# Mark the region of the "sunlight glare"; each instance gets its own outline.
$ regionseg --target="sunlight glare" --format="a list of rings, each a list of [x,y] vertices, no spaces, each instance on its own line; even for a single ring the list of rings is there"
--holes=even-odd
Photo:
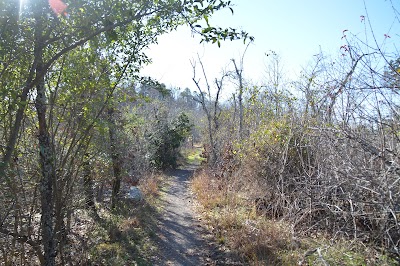
[[[25,6],[27,0],[19,0],[19,13],[18,18],[20,21],[23,11],[23,10]]]

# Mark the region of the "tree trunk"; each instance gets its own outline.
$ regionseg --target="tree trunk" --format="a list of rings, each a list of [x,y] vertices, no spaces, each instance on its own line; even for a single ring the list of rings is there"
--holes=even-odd
[[[212,123],[211,124],[212,119],[210,115],[207,114],[208,124],[209,139],[211,148],[211,156],[210,165],[214,166],[214,165],[216,162],[218,157],[217,153],[217,149],[215,141],[213,136],[213,132]]]
[[[92,174],[89,159],[89,155],[85,155],[84,161],[83,164],[83,179],[85,195],[85,204],[87,208],[91,211],[95,219],[99,218],[96,208],[95,204],[93,186],[93,181],[91,175]]]
[[[232,59],[233,64],[234,64],[236,76],[239,82],[238,95],[239,115],[239,139],[242,140],[243,140],[243,88],[243,78],[242,74],[243,70],[244,69],[239,69],[234,59]],[[241,62],[241,67],[243,68],[243,58]]]
[[[243,138],[243,92],[242,81],[240,77],[240,85],[238,97],[239,107],[239,138],[242,142]]]
[[[44,32],[43,21],[46,5],[46,1],[39,1],[36,6],[37,10],[35,34],[35,47],[34,52],[36,64],[35,71],[36,78],[40,78],[36,87],[37,96],[35,104],[38,120],[38,127],[39,155],[40,153],[39,162],[42,174],[42,178],[40,182],[41,204],[41,220],[42,242],[44,254],[44,266],[51,266],[55,265],[55,258],[56,254],[55,249],[56,244],[54,238],[54,203],[53,190],[56,182],[54,164],[54,156],[46,119],[47,105],[47,100],[44,77],[41,73],[44,71],[43,54],[43,40]]]
[[[55,265],[55,246],[53,224],[54,224],[53,217],[54,202],[53,195],[53,186],[56,180],[55,178],[54,163],[54,156],[47,127],[46,116],[46,106],[47,100],[45,90],[44,78],[37,87],[36,107],[39,125],[39,133],[38,137],[39,141],[40,163],[42,173],[42,177],[40,186],[41,196],[41,210],[42,214],[41,218],[42,236],[42,241],[44,253],[45,266],[51,266]],[[37,69],[40,71],[40,64]]]
[[[109,130],[110,146],[112,163],[113,167],[114,177],[112,188],[111,203],[111,208],[114,209],[118,200],[119,195],[120,191],[121,181],[122,169],[122,165],[117,143],[117,128],[115,118],[114,116],[115,110],[113,106],[108,109],[109,126]]]

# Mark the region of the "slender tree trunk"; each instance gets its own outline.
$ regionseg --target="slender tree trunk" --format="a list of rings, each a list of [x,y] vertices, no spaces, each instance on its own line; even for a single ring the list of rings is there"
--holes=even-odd
[[[231,131],[232,131],[231,133],[233,134],[235,130],[236,119],[237,115],[237,108],[236,95],[234,92],[232,95],[234,107],[234,111],[232,121],[232,127]]]
[[[239,139],[242,140],[243,140],[243,88],[243,78],[242,74],[243,70],[238,68],[238,67],[234,59],[232,59],[233,64],[234,64],[236,75],[237,78],[239,82],[238,95],[239,115]],[[241,67],[243,67],[243,58],[241,62]]]
[[[242,81],[240,78],[240,85],[238,97],[239,107],[239,136],[240,140],[243,140],[243,92]]]
[[[218,158],[218,153],[217,140],[215,135],[218,131],[219,125],[219,116],[220,112],[219,105],[219,96],[222,90],[222,86],[224,77],[227,77],[225,73],[220,80],[215,79],[215,83],[217,87],[217,91],[215,100],[213,102],[212,99],[210,89],[210,85],[208,81],[207,76],[205,72],[204,66],[199,56],[198,57],[206,84],[208,95],[208,102],[207,104],[206,98],[206,94],[201,88],[199,81],[196,80],[196,68],[194,63],[192,63],[194,74],[192,79],[198,89],[199,93],[199,98],[195,100],[200,103],[203,110],[206,114],[208,122],[208,126],[209,140],[211,148],[211,156],[209,164],[212,166],[217,162]],[[209,103],[213,103],[213,109],[206,106]]]
[[[20,102],[16,115],[13,126],[11,129],[7,143],[6,150],[2,160],[0,163],[0,179],[7,176],[7,169],[11,160],[19,134],[19,133],[23,118],[25,109],[27,104],[27,98],[28,94],[31,89],[31,88],[28,83],[27,86],[24,88],[22,93],[20,97]]]
[[[56,254],[55,249],[56,244],[54,238],[54,202],[53,191],[56,180],[55,176],[54,161],[55,157],[54,156],[46,119],[47,105],[47,100],[44,77],[41,72],[44,71],[43,54],[43,38],[44,34],[43,21],[45,6],[46,1],[41,1],[37,3],[38,14],[36,18],[35,39],[35,48],[34,52],[35,56],[36,64],[35,70],[36,78],[41,77],[36,87],[37,95],[35,105],[38,119],[39,133],[38,131],[39,151],[40,156],[39,161],[42,174],[42,178],[40,183],[41,201],[41,220],[42,242],[44,254],[44,266],[51,266],[55,265],[55,258]]]
[[[91,167],[89,160],[89,155],[87,154],[84,159],[83,166],[83,177],[85,196],[85,200],[86,206],[92,213],[95,219],[99,218],[96,208],[95,204],[93,186],[93,182],[91,174],[92,174]]]
[[[114,177],[112,188],[111,204],[111,208],[114,209],[118,200],[120,190],[122,174],[122,166],[121,162],[120,153],[118,149],[117,141],[117,127],[114,115],[115,111],[114,107],[112,106],[108,108],[109,130],[110,146],[112,163],[113,167]]]
[[[208,121],[208,126],[209,138],[211,149],[211,159],[210,164],[213,165],[214,165],[218,157],[217,152],[217,148],[214,140],[213,133],[212,120],[210,115],[207,115]]]
[[[41,184],[40,188],[41,194],[41,208],[42,214],[41,218],[42,236],[42,241],[44,252],[45,266],[51,266],[55,265],[55,245],[53,227],[54,227],[53,214],[54,199],[53,198],[53,185],[55,181],[54,160],[54,155],[51,146],[50,138],[47,127],[46,116],[46,103],[47,101],[45,91],[44,79],[37,87],[36,107],[39,125],[39,133],[38,137],[39,141],[40,163],[42,174]]]

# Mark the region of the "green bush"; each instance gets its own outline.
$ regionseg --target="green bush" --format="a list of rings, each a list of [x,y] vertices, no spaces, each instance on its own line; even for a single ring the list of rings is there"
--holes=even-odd
[[[188,117],[185,113],[181,113],[179,116],[170,123],[160,120],[157,121],[157,128],[154,133],[150,135],[150,141],[152,149],[154,152],[151,157],[150,160],[153,166],[159,169],[164,169],[170,167],[176,168],[177,164],[177,160],[179,152],[179,148],[183,141],[188,137],[192,127]]]

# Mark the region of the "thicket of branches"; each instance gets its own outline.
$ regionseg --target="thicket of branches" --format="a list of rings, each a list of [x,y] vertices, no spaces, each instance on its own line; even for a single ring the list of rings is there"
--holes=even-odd
[[[317,55],[296,81],[288,81],[283,73],[279,56],[274,53],[270,53],[265,84],[254,86],[244,79],[245,70],[242,64],[233,63],[224,77],[228,76],[224,84],[233,82],[237,89],[229,105],[223,104],[214,96],[203,109],[211,114],[210,110],[217,110],[209,118],[208,133],[213,134],[213,139],[206,138],[210,165],[216,178],[227,184],[227,191],[246,192],[248,198],[260,212],[273,219],[282,219],[290,222],[294,233],[310,234],[319,231],[329,232],[333,237],[346,237],[363,241],[385,249],[399,259],[400,239],[400,202],[399,133],[400,75],[399,54],[396,50],[389,52],[385,44],[391,37],[387,34],[376,33],[371,29],[366,32],[368,43],[347,31],[343,32],[343,45],[337,58],[328,56],[321,52]],[[208,92],[207,86],[202,88],[197,84],[200,100]],[[362,16],[362,22],[370,26],[368,18]],[[216,91],[220,92],[221,84],[216,83]],[[398,19],[398,11],[394,9],[394,13]],[[213,151],[213,147],[218,147],[218,152]]]

